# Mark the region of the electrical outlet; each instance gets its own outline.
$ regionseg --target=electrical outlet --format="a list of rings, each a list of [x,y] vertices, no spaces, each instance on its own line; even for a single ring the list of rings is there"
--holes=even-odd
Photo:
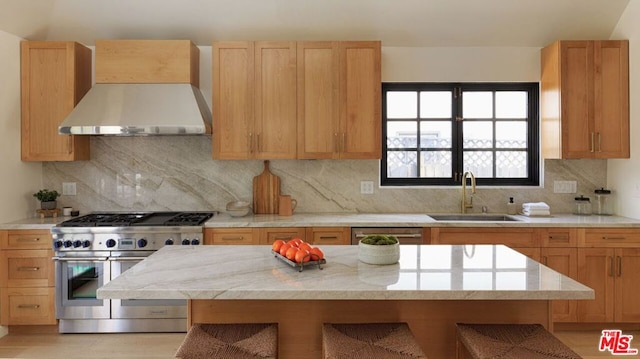
[[[361,194],[373,194],[374,192],[374,188],[373,181],[361,181]]]
[[[63,182],[62,187],[62,195],[66,195],[75,196],[76,194],[76,183],[74,182]]]
[[[575,181],[554,181],[554,193],[576,193],[577,191],[577,182]]]

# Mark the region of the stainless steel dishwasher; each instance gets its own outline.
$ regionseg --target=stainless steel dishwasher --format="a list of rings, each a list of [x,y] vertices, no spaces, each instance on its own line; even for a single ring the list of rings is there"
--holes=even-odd
[[[351,245],[357,245],[359,241],[366,236],[372,234],[395,235],[398,239],[400,244],[425,244],[423,236],[423,228],[419,227],[396,227],[392,228],[386,227],[352,227],[351,232]]]

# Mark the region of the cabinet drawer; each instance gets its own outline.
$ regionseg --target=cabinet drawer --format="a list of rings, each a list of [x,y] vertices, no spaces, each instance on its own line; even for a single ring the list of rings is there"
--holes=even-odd
[[[307,233],[306,237],[308,242],[314,245],[346,245],[350,244],[350,228],[348,227],[345,228],[341,227],[315,227],[311,228],[307,228]]]
[[[293,227],[291,228],[260,228],[259,233],[259,244],[272,244],[275,240],[279,240],[288,241],[294,238],[300,238],[306,241],[305,231],[305,227]]]
[[[596,228],[592,229],[581,229],[583,232],[583,236],[581,236],[581,246],[588,247],[638,247],[640,244],[640,229],[626,229],[604,228]]]
[[[560,247],[565,248],[576,247],[578,242],[577,228],[544,228],[540,230],[540,235],[542,247]]]
[[[205,237],[205,244],[226,245],[258,244],[259,234],[258,229],[207,229]]]
[[[52,248],[52,239],[50,231],[46,230],[16,230],[12,231],[7,231],[6,241],[4,237],[0,245],[2,249],[48,249]]]
[[[55,290],[52,286],[47,288],[1,288],[1,303],[0,307],[1,311],[1,320],[0,324],[5,325],[51,325],[56,324],[55,313]]]
[[[431,244],[503,244],[512,247],[539,247],[539,243],[536,232],[531,228],[510,228],[494,229],[472,228],[431,228]]]
[[[45,287],[54,285],[54,273],[52,257],[53,255],[52,250],[3,250],[0,256],[0,263],[2,267],[2,273],[0,273],[0,287]]]

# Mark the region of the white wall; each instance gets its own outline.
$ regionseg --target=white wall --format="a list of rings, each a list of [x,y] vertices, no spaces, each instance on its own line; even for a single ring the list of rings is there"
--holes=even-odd
[[[31,195],[41,187],[42,179],[42,167],[40,162],[33,163],[21,162],[20,156],[20,38],[0,30],[0,57],[2,65],[0,69],[0,131],[2,135],[0,143],[0,196],[4,205],[0,205],[0,223],[12,221],[33,216],[36,208],[36,201]]]
[[[640,66],[638,66],[640,59],[640,14],[640,1],[630,1],[610,39],[629,39],[630,55],[630,135],[632,140],[630,150],[631,155],[630,159],[616,160],[609,160],[607,178],[607,183],[616,195],[617,204],[616,213],[628,217],[640,219],[640,142],[632,139],[640,139],[640,112],[637,105],[640,104]]]

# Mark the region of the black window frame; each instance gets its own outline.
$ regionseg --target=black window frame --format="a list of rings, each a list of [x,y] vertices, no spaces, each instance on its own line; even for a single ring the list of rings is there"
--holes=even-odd
[[[463,161],[464,152],[462,146],[462,122],[454,119],[462,116],[462,96],[455,95],[467,91],[527,91],[528,95],[527,144],[526,156],[528,163],[527,177],[517,178],[480,178],[476,177],[476,185],[489,186],[538,186],[540,182],[539,109],[539,82],[531,82],[447,83],[406,82],[382,82],[382,155],[380,169],[381,186],[450,186],[459,185],[464,172]],[[452,91],[452,170],[451,177],[427,178],[406,178],[388,177],[387,170],[388,147],[387,142],[387,91],[409,91],[413,92],[428,91]],[[394,151],[409,150],[416,151],[420,157],[420,136],[418,136],[416,148],[391,149]],[[415,119],[410,119],[418,122],[418,134],[420,130],[420,120],[419,116]],[[390,121],[406,121],[407,119],[394,119]],[[418,101],[418,115],[420,108],[420,101]],[[487,151],[487,148],[477,150]],[[495,153],[495,148],[490,149]]]

